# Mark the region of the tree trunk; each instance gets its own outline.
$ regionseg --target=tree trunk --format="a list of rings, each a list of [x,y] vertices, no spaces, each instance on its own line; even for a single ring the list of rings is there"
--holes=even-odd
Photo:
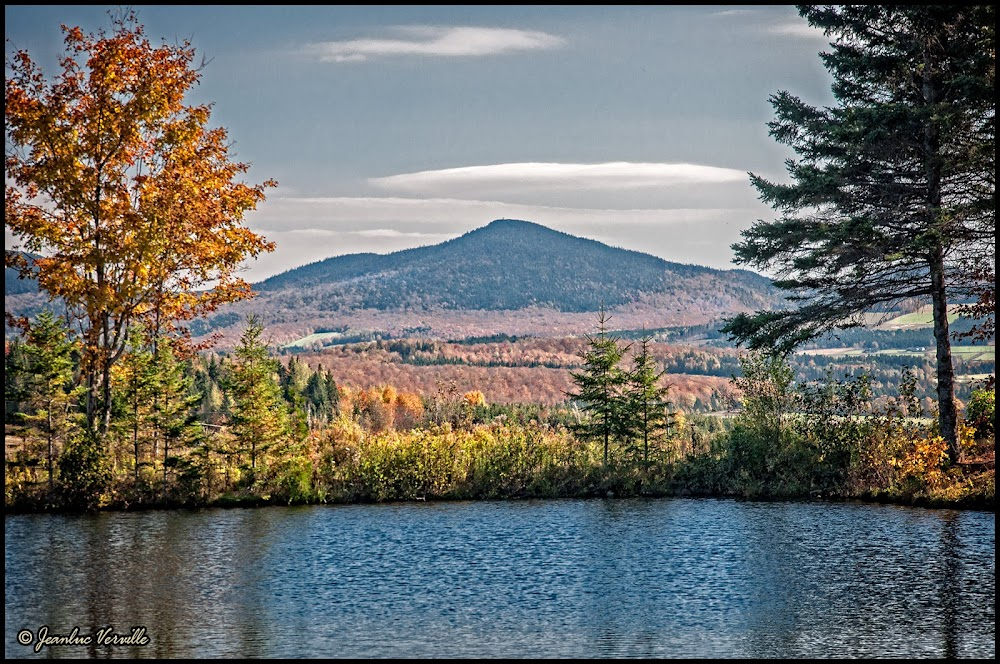
[[[960,455],[957,430],[957,411],[955,401],[954,372],[950,340],[945,279],[944,248],[939,240],[931,250],[929,261],[937,369],[937,389],[940,433],[948,445],[948,455],[950,463],[957,463]],[[942,203],[942,159],[939,128],[933,117],[925,121],[923,137],[927,194],[926,203],[932,229],[941,222],[933,217],[938,216]],[[938,45],[937,40],[928,39],[924,46],[924,67],[921,73],[923,100],[927,107],[933,108],[938,102],[938,91],[940,87],[940,71],[933,52]]]
[[[50,400],[47,406],[47,434],[48,452],[47,463],[48,477],[49,495],[51,496],[54,492],[54,444],[53,440],[52,401]]]
[[[167,462],[169,446],[169,438],[165,436],[164,441],[163,484],[161,500],[165,501],[167,492],[168,474],[168,469]]]
[[[954,369],[950,341],[946,290],[944,282],[944,272],[943,251],[938,247],[933,253],[930,266],[931,274],[934,335],[936,344],[938,416],[940,433],[948,444],[948,455],[950,463],[957,463],[960,455],[957,427],[958,418],[955,397]]]

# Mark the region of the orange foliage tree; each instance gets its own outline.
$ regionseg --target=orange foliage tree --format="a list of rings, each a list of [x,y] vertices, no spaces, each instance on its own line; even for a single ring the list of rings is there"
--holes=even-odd
[[[250,166],[230,159],[226,129],[208,127],[211,105],[184,105],[185,94],[201,79],[190,43],[151,45],[133,11],[111,14],[112,31],[87,35],[78,28],[62,26],[65,48],[61,73],[49,80],[24,49],[6,58],[5,101],[5,223],[26,251],[41,255],[31,267],[20,252],[7,250],[5,264],[26,274],[36,270],[38,285],[50,298],[61,300],[77,320],[84,345],[83,374],[88,389],[87,422],[92,433],[105,434],[110,420],[111,369],[125,350],[128,333],[138,322],[157,336],[229,302],[251,296],[249,285],[235,271],[245,259],[274,249],[274,245],[242,225],[244,214],[264,199],[264,188],[277,185],[272,179],[253,186],[237,180]]]

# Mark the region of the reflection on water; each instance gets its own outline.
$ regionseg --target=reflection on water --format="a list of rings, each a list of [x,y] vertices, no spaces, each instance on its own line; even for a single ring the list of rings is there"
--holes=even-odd
[[[846,504],[736,502],[727,500],[676,499],[433,503],[102,514],[9,516],[5,518],[5,657],[761,657],[993,657],[995,652],[995,519],[992,513]],[[147,645],[52,645],[38,652],[17,642],[19,629],[36,633],[44,624],[51,634],[93,634],[107,626],[123,636],[142,625],[151,639]]]

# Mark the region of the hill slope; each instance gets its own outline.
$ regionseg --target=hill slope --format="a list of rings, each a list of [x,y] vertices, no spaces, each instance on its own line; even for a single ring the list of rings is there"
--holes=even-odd
[[[385,255],[357,254],[332,258],[291,270],[254,286],[264,301],[279,295],[294,297],[298,305],[328,311],[348,309],[399,310],[430,309],[499,311],[543,307],[562,312],[583,312],[664,298],[691,301],[717,300],[712,309],[752,308],[778,301],[768,279],[744,270],[735,279],[732,272],[669,262],[648,254],[613,247],[546,228],[531,222],[501,219],[442,244],[406,250]]]
[[[356,254],[335,257],[293,269],[253,285],[258,296],[252,300],[226,305],[203,321],[194,321],[192,332],[197,337],[213,332],[221,333],[220,344],[231,345],[242,331],[244,314],[260,314],[275,344],[291,343],[318,331],[338,330],[350,334],[458,338],[499,334],[555,336],[593,332],[597,312],[602,306],[613,314],[613,330],[705,325],[732,313],[781,307],[784,301],[768,279],[746,270],[721,270],[671,262],[649,255],[562,233],[531,222],[501,219],[444,243],[385,254]],[[35,283],[18,281],[7,274],[5,299],[8,311],[31,314],[42,304],[43,297],[32,293]]]

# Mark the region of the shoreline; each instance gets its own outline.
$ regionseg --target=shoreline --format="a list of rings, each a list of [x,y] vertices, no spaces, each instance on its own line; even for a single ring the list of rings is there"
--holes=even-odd
[[[527,494],[493,497],[447,496],[424,496],[407,499],[373,500],[308,500],[292,501],[251,496],[228,496],[209,502],[182,503],[177,501],[113,504],[90,510],[70,509],[47,506],[28,508],[12,508],[5,505],[4,516],[43,514],[62,515],[108,513],[131,513],[161,511],[195,511],[209,509],[255,509],[273,507],[382,505],[397,505],[415,503],[488,502],[510,502],[528,500],[572,500],[691,499],[732,500],[748,502],[836,503],[876,504],[925,509],[972,511],[995,513],[995,501],[978,497],[956,501],[919,496],[906,500],[885,496],[796,495],[781,496],[765,495],[747,496],[730,493],[714,493],[692,492],[683,489],[679,491],[656,491],[622,494],[594,491],[563,495],[537,495]]]

